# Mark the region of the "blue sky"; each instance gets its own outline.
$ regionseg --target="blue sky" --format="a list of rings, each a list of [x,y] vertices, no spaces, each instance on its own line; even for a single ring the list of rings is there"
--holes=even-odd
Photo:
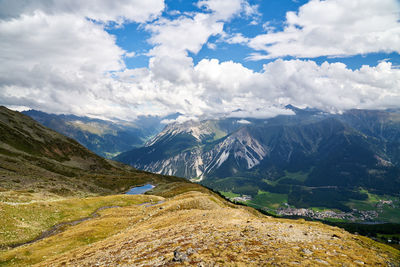
[[[254,37],[265,32],[264,24],[267,23],[278,31],[282,30],[285,26],[286,17],[286,13],[290,11],[297,12],[300,7],[309,1],[277,0],[272,0],[266,1],[256,0],[248,2],[252,5],[256,5],[259,15],[254,18],[250,17],[238,17],[234,18],[224,25],[224,31],[230,34],[241,33],[247,37]],[[151,35],[144,29],[140,23],[130,23],[119,27],[111,27],[107,29],[109,33],[116,36],[118,45],[128,51],[133,51],[138,55],[133,58],[125,58],[124,60],[128,68],[148,67],[149,56],[144,55],[153,47],[147,42]],[[260,71],[263,65],[275,59],[253,60],[246,59],[249,54],[254,51],[250,48],[243,45],[226,43],[219,41],[220,36],[210,36],[209,42],[217,44],[215,49],[211,49],[205,45],[198,53],[189,53],[195,63],[199,62],[202,58],[215,58],[221,61],[231,61],[239,62],[245,66],[256,71]],[[324,56],[313,58],[303,58],[315,60],[319,65],[326,61],[330,63],[341,62],[345,64],[351,69],[357,69],[364,65],[376,66],[380,62],[386,60],[391,61],[395,66],[400,66],[400,55],[397,53],[388,53],[377,52],[373,53],[361,54],[351,56],[340,56],[330,57]],[[197,1],[170,0],[165,2],[166,7],[161,16],[171,19],[177,16],[171,15],[171,11],[188,12],[197,12],[202,11],[196,5]],[[295,58],[288,56],[283,58],[289,60]],[[257,24],[250,23],[256,18]]]
[[[133,120],[142,115],[164,116],[176,113],[182,114],[178,121],[225,116],[262,118],[291,113],[284,105],[291,104],[301,107],[312,107],[335,113],[355,108],[368,109],[400,108],[400,2],[396,0],[373,1],[369,0],[198,0],[113,0],[44,0],[16,2],[12,0],[0,0],[0,104],[17,109],[32,108],[55,113],[66,113],[104,118]]]

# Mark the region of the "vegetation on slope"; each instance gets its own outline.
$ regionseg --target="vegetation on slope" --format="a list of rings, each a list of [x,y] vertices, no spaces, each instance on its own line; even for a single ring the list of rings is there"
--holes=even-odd
[[[100,158],[73,141],[52,131],[17,113],[0,108],[0,124],[9,134],[0,137],[0,245],[0,266],[56,266],[69,265],[82,266],[127,264],[132,265],[176,265],[185,264],[216,265],[228,265],[232,263],[239,265],[256,266],[276,263],[286,265],[347,264],[351,265],[364,263],[372,265],[398,264],[400,259],[397,251],[366,238],[352,235],[340,229],[316,223],[269,218],[248,207],[234,205],[205,188],[181,178],[151,174]],[[118,195],[133,186],[151,183],[157,186],[145,195],[134,196]],[[34,239],[47,232],[46,238]]]
[[[123,121],[118,121],[114,122],[72,115],[64,115],[48,114],[40,111],[32,110],[21,112],[31,117],[43,125],[74,139],[92,151],[106,158],[111,158],[122,152],[144,144],[150,137],[156,134],[162,129],[163,125],[160,123],[163,118],[155,117],[148,117],[144,116],[137,119],[135,123]]]
[[[170,266],[185,264],[190,265],[231,265],[256,266],[278,264],[283,266],[338,265],[352,265],[365,264],[374,266],[399,263],[399,255],[398,251],[363,237],[350,234],[341,229],[324,225],[320,223],[269,218],[245,207],[232,205],[217,196],[206,193],[191,191],[167,198],[155,205],[131,205],[126,207],[107,209],[99,212],[100,216],[68,228],[63,232],[32,244],[1,253],[0,258],[4,265],[17,266],[24,266],[36,263],[41,266],[57,266],[72,265],[76,266],[111,265],[137,265]],[[144,201],[143,196],[132,196],[137,202]]]

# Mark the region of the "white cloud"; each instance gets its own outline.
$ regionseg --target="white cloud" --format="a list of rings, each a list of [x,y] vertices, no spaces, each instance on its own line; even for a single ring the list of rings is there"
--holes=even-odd
[[[208,48],[212,50],[215,50],[217,47],[218,46],[214,43],[212,43],[208,42],[207,45]]]
[[[246,37],[245,37],[240,33],[235,33],[230,37],[225,40],[227,43],[232,44],[246,44],[248,43],[250,39]]]
[[[259,6],[257,5],[250,5],[248,2],[244,1],[242,3],[242,7],[244,15],[248,17],[260,17],[261,15],[261,14],[258,10]]]
[[[145,21],[153,19],[160,15],[165,6],[163,0],[148,0],[144,1],[140,0],[83,0],[44,0],[40,1],[28,0],[0,0],[0,18],[8,18],[17,17],[21,14],[25,14],[30,15],[39,10],[44,13],[49,15],[66,14],[71,14],[82,17],[87,17],[91,19],[106,23],[113,22],[121,23],[125,21],[145,22]]]
[[[131,58],[136,56],[136,53],[133,51],[131,52],[127,52],[123,55],[126,56],[124,57]]]
[[[132,114],[137,115],[146,112],[149,108],[134,112],[138,108],[134,102],[129,105],[117,103],[118,92],[125,90],[127,85],[112,78],[112,72],[118,72],[126,69],[122,57],[134,55],[125,51],[116,45],[115,37],[104,30],[105,25],[88,20],[87,17],[105,22],[113,20],[119,24],[120,20],[140,21],[149,19],[160,12],[164,7],[163,1],[141,1],[137,4],[133,1],[97,1],[95,6],[91,1],[0,1],[0,3],[1,16],[0,23],[0,93],[0,103],[11,106],[26,106],[51,112],[60,112],[86,115],[128,117]],[[147,96],[138,94],[137,101],[141,101]],[[89,8],[92,3],[94,8]]]
[[[149,41],[154,48],[147,54],[151,57],[148,68],[127,69],[123,62],[124,57],[134,56],[134,53],[125,51],[116,45],[116,39],[104,30],[105,25],[85,19],[84,12],[60,12],[56,7],[53,12],[34,9],[0,21],[0,104],[29,107],[57,113],[69,113],[111,118],[132,119],[140,115],[164,115],[177,112],[184,114],[176,121],[183,121],[196,118],[207,118],[220,116],[265,118],[281,114],[292,114],[283,107],[288,104],[321,108],[326,111],[336,112],[350,108],[381,108],[398,107],[400,100],[400,70],[385,61],[375,67],[365,66],[357,70],[352,70],[339,63],[318,65],[312,61],[293,60],[289,61],[277,60],[264,66],[262,71],[256,72],[232,61],[222,62],[215,59],[204,59],[195,65],[188,52],[197,53],[208,43],[210,36],[225,35],[223,27],[227,20],[245,13],[243,1],[210,1],[201,1],[201,6],[210,9],[208,13],[176,15],[174,20],[161,18],[142,27],[152,35]],[[248,42],[246,38],[241,35],[231,37],[231,42]],[[161,6],[146,15],[147,19],[161,10]],[[96,19],[107,21],[100,12]],[[117,15],[111,17],[116,20],[123,15]],[[228,8],[223,8],[226,3],[233,5]],[[134,16],[130,14],[128,19],[133,20]]]
[[[49,72],[55,69],[65,72],[74,71],[76,75],[80,72],[103,72],[121,69],[124,65],[120,59],[124,52],[122,49],[115,45],[115,38],[104,31],[103,26],[95,24],[83,18],[68,14],[54,16],[45,14],[39,11],[37,11],[31,15],[23,15],[17,19],[7,20],[0,20],[0,36],[2,41],[0,43],[0,55],[2,63],[0,67],[5,68],[26,69],[31,72],[35,71],[35,68],[47,68]],[[1,73],[7,73],[5,69]]]
[[[218,34],[222,32],[223,26],[223,22],[216,22],[213,17],[208,14],[199,13],[193,17],[182,16],[174,20],[161,19],[156,23],[147,25],[146,29],[152,33],[152,37],[148,41],[156,47],[149,53],[149,55],[158,57],[169,56],[172,54],[186,54],[186,50],[196,54],[207,41],[210,36]]]
[[[216,60],[203,60],[195,67],[195,71],[202,88],[206,88],[203,98],[207,101],[207,106],[221,113],[238,110],[241,116],[257,117],[266,116],[270,113],[281,114],[280,107],[290,104],[301,106],[315,107],[330,112],[337,112],[352,108],[384,108],[397,107],[400,102],[400,70],[393,68],[390,62],[382,62],[377,67],[364,66],[357,70],[348,69],[343,63],[324,63],[318,66],[315,62],[296,60],[288,61],[278,60],[265,65],[263,71],[259,73],[250,70],[237,63],[229,62],[220,63]]]
[[[273,24],[269,21],[268,21],[266,22],[265,22],[262,26],[264,30],[268,33],[273,33],[276,29],[276,27],[271,25]]]
[[[197,3],[198,7],[207,9],[208,10],[213,12],[216,19],[217,20],[227,20],[229,19],[242,10],[244,3],[248,3],[246,1],[242,0],[228,0],[230,1],[222,0],[202,0]]]
[[[251,124],[251,122],[247,120],[243,119],[239,120],[237,120],[237,123],[242,124]]]
[[[255,109],[239,110],[233,112],[227,115],[227,117],[236,118],[252,118],[263,119],[270,118],[274,117],[278,115],[292,115],[296,114],[293,111],[285,109],[282,107],[269,106],[269,107]],[[251,123],[246,120],[241,120],[237,122],[243,124],[247,124],[246,122]]]
[[[249,57],[254,60],[291,56],[302,58],[309,58],[323,56],[343,56],[381,52],[400,52],[400,3],[396,0],[327,0],[323,1],[313,0],[300,7],[298,12],[287,12],[286,17],[286,26],[284,30],[279,32],[272,32],[270,28],[267,33],[254,37],[248,44],[251,48],[264,52],[265,54],[256,53]]]
[[[0,58],[2,63],[0,67],[0,98],[2,102],[14,105],[28,105],[37,108],[45,106],[47,110],[73,111],[81,114],[90,106],[97,107],[93,102],[102,94],[107,95],[107,73],[111,71],[117,71],[125,68],[121,58],[125,51],[115,45],[114,37],[106,33],[101,26],[79,17],[69,14],[53,16],[37,11],[32,14],[9,20],[0,20]],[[103,86],[99,86],[101,82],[106,82]]]
[[[184,123],[188,121],[198,121],[199,119],[198,117],[190,116],[179,115],[176,119],[165,119],[160,122],[163,124],[180,123]]]

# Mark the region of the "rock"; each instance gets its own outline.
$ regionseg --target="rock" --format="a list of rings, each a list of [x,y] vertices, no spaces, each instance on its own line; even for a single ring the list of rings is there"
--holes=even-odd
[[[364,262],[359,260],[355,260],[354,263],[361,265],[362,265],[366,264]]]
[[[194,248],[189,248],[186,250],[186,254],[189,255],[191,255],[197,252],[196,251],[196,250],[192,249]]]
[[[318,259],[316,259],[314,260],[320,263],[325,265],[329,265],[328,262],[325,261],[321,259],[316,258]]]
[[[310,250],[306,248],[305,247],[302,251],[305,255],[310,255],[314,253]]]
[[[186,253],[182,252],[179,251],[179,248],[177,248],[174,252],[174,256],[173,261],[176,262],[181,262],[188,261],[188,257]]]

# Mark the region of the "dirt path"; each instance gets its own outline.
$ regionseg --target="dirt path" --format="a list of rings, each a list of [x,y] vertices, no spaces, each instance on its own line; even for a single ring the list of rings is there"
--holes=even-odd
[[[66,222],[62,222],[53,226],[49,229],[43,232],[42,234],[35,238],[29,241],[21,243],[10,245],[6,247],[13,248],[14,248],[34,243],[43,239],[57,234],[62,232],[69,226],[73,226],[85,221],[96,218],[100,216],[98,212],[105,209],[114,208],[120,208],[120,206],[105,206],[97,209],[89,215],[89,216],[72,221]],[[139,204],[138,206],[151,207],[162,203],[165,201],[159,201],[154,203],[152,202],[147,202]],[[1,246],[0,249],[2,249]]]
[[[118,208],[121,206],[105,206],[97,209],[92,213],[88,216],[80,219],[68,222],[64,222],[57,224],[53,226],[49,229],[45,231],[40,235],[34,239],[31,240],[26,242],[15,244],[9,246],[7,247],[14,248],[19,247],[25,245],[34,243],[43,239],[59,233],[64,231],[67,226],[73,226],[85,221],[95,218],[99,217],[100,216],[98,212],[105,209],[114,208]]]

